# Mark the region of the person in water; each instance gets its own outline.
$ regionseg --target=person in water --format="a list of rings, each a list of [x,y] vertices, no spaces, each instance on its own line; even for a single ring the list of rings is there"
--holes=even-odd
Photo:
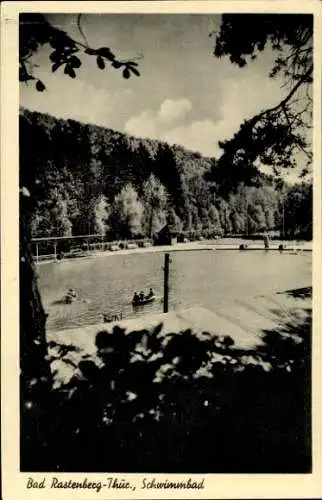
[[[71,289],[69,289],[68,295],[73,298],[76,298],[76,294],[75,290]]]
[[[148,298],[150,298],[154,296],[154,292],[152,288],[151,287],[148,295]]]
[[[145,295],[143,291],[141,291],[139,295],[139,300],[142,301],[145,299]]]
[[[133,297],[132,302],[137,303],[140,299],[140,298],[137,292],[135,292]]]

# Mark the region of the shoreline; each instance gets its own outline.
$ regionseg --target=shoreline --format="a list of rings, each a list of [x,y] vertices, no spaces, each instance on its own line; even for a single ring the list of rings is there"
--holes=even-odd
[[[38,265],[42,265],[52,263],[62,263],[62,262],[105,257],[110,257],[120,255],[126,255],[135,254],[172,252],[193,251],[218,251],[222,250],[255,251],[278,251],[282,253],[289,253],[296,254],[302,252],[312,252],[312,242],[307,242],[304,244],[297,244],[290,241],[290,245],[284,244],[287,247],[281,251],[278,247],[282,243],[278,240],[276,244],[271,242],[270,247],[271,248],[265,249],[263,244],[255,243],[250,243],[244,242],[247,246],[247,248],[243,250],[239,249],[240,243],[224,244],[194,242],[190,243],[177,243],[173,245],[153,246],[145,248],[127,249],[122,249],[115,251],[106,250],[104,251],[90,251],[88,254],[71,256],[65,258],[61,260],[51,259],[41,260],[35,263]]]

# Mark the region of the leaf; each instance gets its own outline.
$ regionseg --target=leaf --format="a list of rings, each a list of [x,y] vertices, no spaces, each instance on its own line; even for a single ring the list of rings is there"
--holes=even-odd
[[[37,91],[41,92],[45,90],[46,87],[45,86],[41,80],[37,80],[36,85],[36,87]]]
[[[53,64],[52,67],[52,72],[55,72],[61,65],[61,63],[59,62],[57,62]]]
[[[95,380],[98,376],[100,372],[98,367],[97,367],[93,361],[87,360],[85,361],[80,361],[78,367],[84,377],[91,381]]]
[[[97,52],[100,56],[104,57],[109,60],[114,60],[115,58],[114,54],[111,51],[108,47],[103,47],[99,49],[98,48]]]
[[[105,67],[105,63],[103,59],[100,55],[98,55],[96,61],[97,61],[97,65],[99,69],[103,70]]]
[[[153,335],[157,336],[162,330],[163,326],[163,323],[159,323],[161,324],[157,325],[153,331]]]
[[[123,76],[125,79],[129,79],[130,77],[130,72],[128,68],[125,68],[123,71]]]
[[[57,50],[56,50],[52,52],[49,57],[52,62],[56,62],[60,59],[60,55],[61,56]]]
[[[70,68],[69,73],[68,73],[71,78],[76,78],[76,74],[73,68]]]
[[[72,56],[69,61],[69,62],[73,68],[79,68],[81,66],[81,62],[79,58],[76,56]]]
[[[136,68],[132,67],[127,68],[132,71],[135,75],[140,76],[140,73],[139,72]]]
[[[75,78],[76,76],[76,74],[74,70],[70,64],[68,63],[67,63],[64,70],[64,73],[68,75],[72,78]]]
[[[54,38],[50,38],[49,41],[49,45],[53,48],[55,49],[57,45],[56,40]]]
[[[119,61],[114,60],[112,64],[113,67],[118,69],[119,68],[122,66],[122,63],[118,62]]]

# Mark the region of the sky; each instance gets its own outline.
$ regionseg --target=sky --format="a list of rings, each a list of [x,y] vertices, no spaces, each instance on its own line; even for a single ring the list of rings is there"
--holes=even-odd
[[[282,95],[281,82],[268,77],[273,55],[268,48],[246,68],[240,68],[230,63],[228,58],[217,59],[213,56],[214,40],[209,33],[220,28],[220,15],[174,14],[93,14],[82,16],[82,29],[91,47],[109,46],[119,59],[140,57],[139,64],[140,77],[133,76],[128,80],[123,79],[121,71],[109,67],[102,71],[97,68],[95,58],[85,55],[81,57],[83,64],[75,81],[64,74],[61,68],[53,75],[48,57],[50,51],[42,49],[34,58],[34,62],[40,66],[33,71],[47,86],[43,93],[35,92],[34,85],[20,84],[20,104],[29,109],[51,114],[59,118],[74,119],[86,123],[92,123],[121,131],[135,136],[154,138],[178,144],[207,156],[220,156],[218,141],[230,138],[238,129],[241,122],[263,109],[279,102]],[[46,16],[53,25],[66,31],[74,39],[82,41],[76,22],[76,16],[68,14]]]

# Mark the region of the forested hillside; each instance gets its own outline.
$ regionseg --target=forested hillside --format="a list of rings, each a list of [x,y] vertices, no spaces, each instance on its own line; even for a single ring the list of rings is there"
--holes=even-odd
[[[34,237],[98,234],[107,235],[112,239],[152,236],[167,222],[176,227],[178,231],[192,232],[208,237],[218,234],[248,234],[269,230],[284,231],[285,236],[312,238],[312,185],[303,183],[292,187],[260,173],[255,167],[239,168],[238,175],[232,165],[218,166],[215,158],[206,158],[197,153],[156,140],[134,138],[116,131],[97,126],[84,124],[71,120],[62,120],[43,114],[21,109],[20,113],[28,119],[29,124],[21,140],[26,141],[40,132],[42,137],[37,146],[37,161],[33,167],[37,185],[37,197],[38,203],[33,212],[32,231]],[[31,172],[20,172],[27,179]]]

